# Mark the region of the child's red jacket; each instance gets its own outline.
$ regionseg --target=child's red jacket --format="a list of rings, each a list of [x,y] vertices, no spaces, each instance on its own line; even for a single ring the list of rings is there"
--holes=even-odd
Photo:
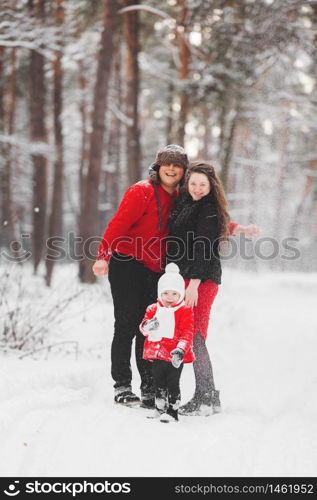
[[[159,359],[171,362],[172,358],[170,352],[176,348],[182,349],[185,352],[183,362],[185,363],[189,363],[195,360],[195,357],[192,349],[194,329],[194,318],[192,308],[185,305],[175,311],[175,324],[174,337],[171,339],[163,337],[160,341],[151,341],[146,338],[144,343],[143,358],[147,360]],[[157,304],[153,304],[147,307],[143,321],[140,325],[140,330],[143,335],[146,335],[142,327],[146,321],[154,318],[157,310]],[[159,302],[160,306],[164,305],[160,302]]]

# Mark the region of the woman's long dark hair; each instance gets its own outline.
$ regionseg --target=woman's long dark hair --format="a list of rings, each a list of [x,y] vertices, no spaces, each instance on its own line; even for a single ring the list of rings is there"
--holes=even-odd
[[[211,192],[214,196],[216,204],[218,216],[219,228],[219,237],[223,239],[227,238],[229,234],[229,227],[230,217],[228,213],[228,205],[222,183],[214,168],[210,163],[203,161],[196,161],[192,162],[186,172],[185,181],[184,187],[188,193],[188,184],[191,174],[196,173],[200,173],[206,175],[210,183],[211,188]]]

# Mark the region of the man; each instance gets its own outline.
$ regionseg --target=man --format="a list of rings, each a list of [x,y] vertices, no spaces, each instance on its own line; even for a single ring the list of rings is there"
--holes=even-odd
[[[134,404],[140,400],[132,391],[131,383],[132,377],[130,361],[133,337],[135,337],[135,351],[137,367],[141,377],[141,403],[145,407],[154,407],[154,388],[150,362],[143,359],[144,336],[138,330],[147,306],[156,301],[157,283],[164,269],[165,243],[168,232],[168,219],[178,192],[177,187],[182,180],[188,165],[188,158],[184,149],[177,145],[168,145],[157,153],[154,164],[150,168],[151,179],[141,181],[128,188],[115,215],[108,224],[98,251],[98,258],[93,267],[93,272],[97,277],[108,273],[114,305],[115,326],[111,352],[111,373],[115,383],[115,402],[123,404]]]

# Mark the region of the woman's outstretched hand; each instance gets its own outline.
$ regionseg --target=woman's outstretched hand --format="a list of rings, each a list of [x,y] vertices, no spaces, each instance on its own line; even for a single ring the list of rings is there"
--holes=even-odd
[[[245,226],[238,224],[235,228],[233,232],[233,235],[236,236],[242,234],[244,234],[246,238],[253,238],[257,237],[260,233],[260,229],[258,226],[254,225],[249,225]]]
[[[103,260],[97,260],[94,264],[92,268],[92,270],[95,276],[102,276],[107,274],[109,266],[107,261]]]

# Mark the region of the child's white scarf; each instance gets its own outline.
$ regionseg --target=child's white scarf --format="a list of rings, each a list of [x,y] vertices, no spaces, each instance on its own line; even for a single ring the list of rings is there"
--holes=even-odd
[[[174,337],[175,327],[175,312],[179,309],[184,306],[185,303],[183,299],[179,304],[174,307],[167,307],[161,306],[159,302],[157,304],[157,310],[155,316],[159,322],[159,326],[157,330],[151,331],[148,337],[149,341],[159,341],[163,338],[171,339]]]

